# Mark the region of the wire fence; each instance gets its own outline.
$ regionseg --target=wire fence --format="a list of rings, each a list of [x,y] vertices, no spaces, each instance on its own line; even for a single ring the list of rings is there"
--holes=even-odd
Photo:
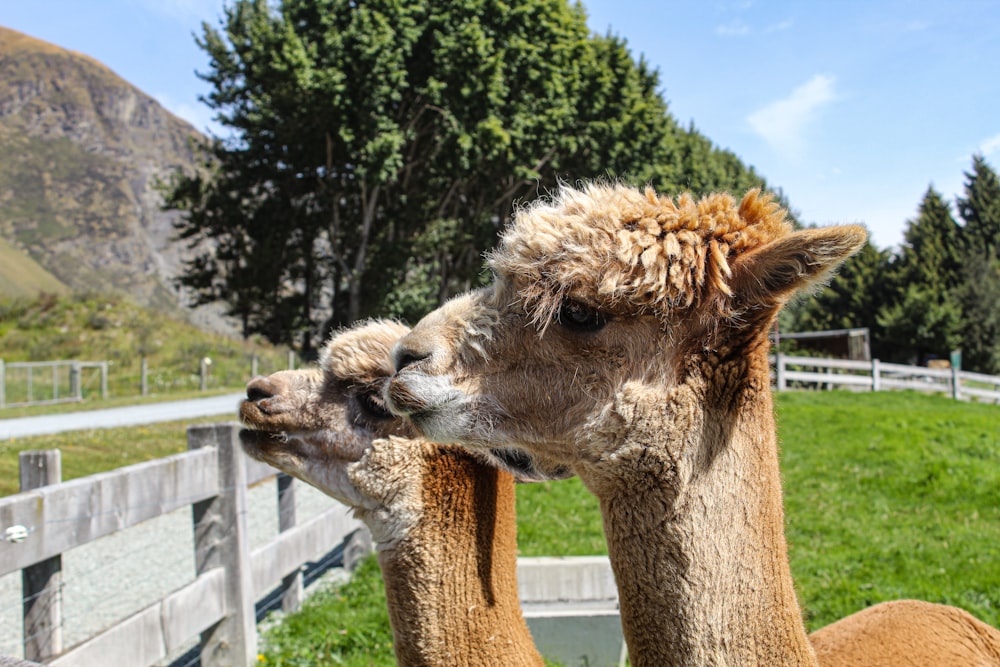
[[[201,356],[157,367],[144,358],[113,361],[58,360],[52,361],[0,361],[0,408],[20,407],[123,397],[144,396],[241,387],[255,375],[268,375],[280,370],[294,368],[301,363],[295,354],[290,351],[285,354],[275,352],[232,355],[221,357]]]

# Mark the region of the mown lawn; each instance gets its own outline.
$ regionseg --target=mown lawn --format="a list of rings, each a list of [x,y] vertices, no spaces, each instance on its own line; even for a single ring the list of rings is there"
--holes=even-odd
[[[809,629],[813,630],[883,599],[916,598],[960,606],[994,626],[1000,626],[1000,408],[911,393],[788,392],[776,397],[786,501],[786,525],[793,571]],[[355,654],[351,615],[381,613],[384,600],[377,571],[371,564],[344,589],[317,596],[307,607],[265,638],[265,665],[392,665],[388,625],[379,639],[369,636],[371,625],[362,624],[365,646]],[[577,480],[518,486],[519,549],[522,555],[577,555],[606,553],[597,504]],[[353,585],[364,587],[365,603],[378,609],[361,609]]]

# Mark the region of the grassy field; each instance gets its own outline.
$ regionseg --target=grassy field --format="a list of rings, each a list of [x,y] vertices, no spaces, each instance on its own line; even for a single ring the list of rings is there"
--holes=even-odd
[[[911,597],[961,606],[993,626],[1000,626],[1000,406],[956,402],[944,397],[909,393],[787,392],[776,397],[786,504],[786,523],[793,571],[809,629],[815,629],[881,600]],[[303,611],[275,626],[265,637],[264,665],[393,665],[382,589],[377,569],[370,563],[347,587],[314,596]],[[519,549],[522,555],[577,555],[606,553],[597,504],[577,480],[518,486]],[[185,450],[184,423],[0,442],[0,485],[16,479],[16,450],[29,448],[63,447],[65,478],[77,476]]]

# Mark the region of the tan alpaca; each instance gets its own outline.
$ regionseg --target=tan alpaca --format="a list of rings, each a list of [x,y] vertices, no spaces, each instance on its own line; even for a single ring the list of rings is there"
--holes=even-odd
[[[898,600],[878,604],[851,615],[812,633],[809,637],[821,666],[826,667],[929,667],[955,665],[966,667],[997,667],[1000,663],[1000,633],[962,609],[915,600]]]
[[[352,507],[356,515],[368,525],[378,546],[378,558],[384,577],[397,661],[405,666],[539,666],[543,664],[521,614],[517,592],[513,477],[456,448],[447,448],[413,437],[409,425],[381,408],[380,390],[391,371],[389,352],[392,345],[408,329],[392,322],[376,322],[336,335],[325,348],[318,369],[279,372],[247,383],[247,398],[240,406],[241,419],[249,428],[240,434],[246,452],[312,485]]]
[[[769,382],[767,332],[781,306],[797,291],[821,279],[865,243],[864,229],[854,226],[793,232],[780,207],[754,190],[738,202],[726,195],[673,200],[622,186],[590,185],[581,190],[563,188],[553,202],[537,204],[520,212],[490,259],[494,285],[453,300],[423,319],[393,350],[397,372],[386,388],[387,405],[436,442],[459,442],[475,451],[507,444],[569,464],[599,499],[610,557],[619,589],[622,622],[633,666],[816,664],[795,597],[783,529],[781,485]]]

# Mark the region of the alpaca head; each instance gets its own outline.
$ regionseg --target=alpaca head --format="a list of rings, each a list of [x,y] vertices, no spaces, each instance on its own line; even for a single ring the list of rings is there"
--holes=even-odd
[[[620,185],[590,185],[581,189],[563,188],[552,201],[535,204],[519,212],[488,261],[495,278],[491,286],[454,299],[426,317],[397,343],[393,354],[397,372],[386,386],[387,407],[406,417],[426,436],[438,442],[459,442],[476,450],[509,444],[570,464],[607,457],[606,434],[621,427],[623,414],[639,404],[666,405],[669,392],[692,390],[691,377],[713,375],[711,382],[724,385],[718,392],[735,391],[744,378],[724,365],[766,347],[767,331],[778,310],[798,290],[821,279],[864,243],[865,231],[857,225],[795,232],[771,197],[752,190],[739,201],[720,193],[697,201],[685,194],[676,200]]]
[[[321,355],[318,368],[278,372],[266,377],[253,378],[247,385],[247,398],[240,404],[240,417],[246,427],[239,435],[246,453],[308,483],[353,507],[362,504],[352,471],[365,456],[372,458],[373,445],[379,438],[383,451],[393,448],[385,439],[392,438],[394,443],[418,440],[412,427],[407,421],[388,412],[382,401],[383,388],[393,370],[389,352],[397,339],[408,331],[407,327],[391,321],[374,321],[336,334],[328,342]],[[556,466],[549,466],[518,451],[498,447],[479,456],[487,464],[506,469],[520,479],[526,481],[565,477],[569,472]]]

